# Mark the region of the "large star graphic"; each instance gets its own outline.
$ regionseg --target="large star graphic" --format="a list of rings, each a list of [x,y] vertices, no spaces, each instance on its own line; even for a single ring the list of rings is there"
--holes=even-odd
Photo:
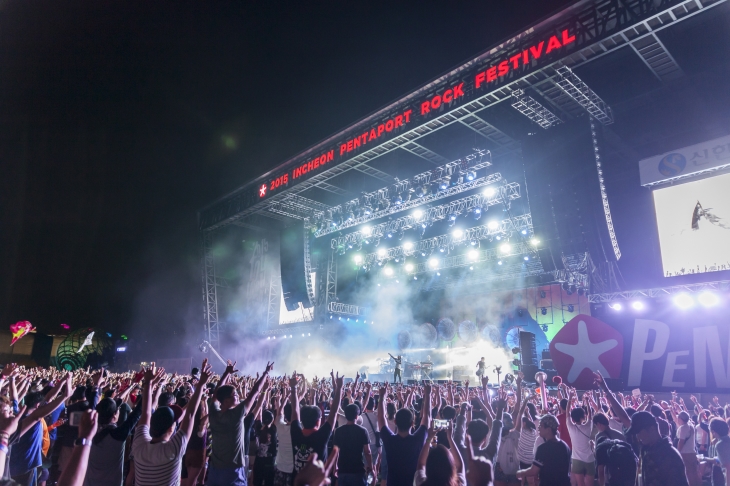
[[[260,196],[260,197],[264,197],[266,193],[266,188],[267,190],[266,184],[262,184],[262,185],[259,190]]]
[[[555,348],[573,358],[573,362],[567,378],[567,382],[574,382],[583,370],[587,368],[592,371],[599,371],[605,376],[611,376],[599,359],[602,354],[616,347],[618,343],[615,339],[611,339],[598,343],[592,343],[588,335],[587,326],[583,320],[578,323],[578,343],[573,345],[565,343],[556,343]]]

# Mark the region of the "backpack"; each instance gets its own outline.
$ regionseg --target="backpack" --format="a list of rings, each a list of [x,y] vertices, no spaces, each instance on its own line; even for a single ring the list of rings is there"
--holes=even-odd
[[[638,460],[631,447],[626,441],[614,440],[607,452],[609,461],[606,467],[608,471],[610,480],[609,484],[634,484],[636,476]]]

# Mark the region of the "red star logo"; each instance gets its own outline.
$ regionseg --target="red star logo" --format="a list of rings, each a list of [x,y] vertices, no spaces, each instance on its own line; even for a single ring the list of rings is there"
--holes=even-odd
[[[260,197],[264,197],[265,196],[267,187],[266,184],[262,184],[262,185],[259,190],[260,196]]]

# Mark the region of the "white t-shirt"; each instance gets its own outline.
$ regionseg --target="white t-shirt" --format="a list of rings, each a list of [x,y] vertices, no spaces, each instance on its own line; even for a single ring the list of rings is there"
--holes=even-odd
[[[277,450],[277,454],[275,462],[276,466],[276,469],[284,473],[292,473],[294,468],[292,443],[291,434],[291,424],[286,424],[282,416],[276,424],[278,445]]]
[[[691,425],[686,424],[678,427],[677,432],[677,438],[681,440],[681,439],[685,439],[684,445],[682,447],[679,451],[682,454],[695,454],[694,429]]]
[[[152,439],[149,432],[149,426],[143,425],[137,428],[132,446],[132,453],[134,457],[135,473],[135,486],[176,486],[180,485],[182,461],[187,445],[187,439],[181,428],[166,442],[150,443]]]
[[[585,462],[593,463],[595,459],[590,446],[591,435],[593,426],[591,422],[580,425],[575,425],[569,416],[566,417],[566,421],[572,445],[572,458]]]

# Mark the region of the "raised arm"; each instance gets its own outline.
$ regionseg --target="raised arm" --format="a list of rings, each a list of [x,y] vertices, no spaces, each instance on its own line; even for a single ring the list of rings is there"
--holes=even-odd
[[[165,372],[164,368],[156,368],[155,362],[152,362],[150,367],[146,369],[144,374],[145,382],[143,386],[142,403],[142,414],[139,423],[142,426],[149,426],[150,425],[153,395],[152,388],[161,382],[164,376]]]
[[[194,427],[195,415],[198,409],[203,391],[212,374],[212,367],[208,362],[207,358],[205,358],[202,363],[200,370],[200,380],[189,402],[186,407],[183,419],[180,426],[181,429],[186,436],[186,440],[190,439]]]
[[[248,395],[243,401],[244,413],[250,409],[251,405],[257,398],[263,386],[264,381],[268,378],[268,375],[273,368],[274,362],[268,362],[265,370],[259,378],[254,384],[252,389]]]
[[[380,430],[387,425],[385,413],[386,405],[386,398],[387,390],[385,386],[381,386],[379,389],[379,393],[377,411],[377,418],[378,430]]]
[[[429,383],[424,386],[424,396],[422,401],[421,420],[421,425],[429,428],[431,423],[432,405],[432,396],[433,392],[432,387]]]
[[[88,445],[82,446],[76,446],[72,449],[71,456],[60,477],[58,482],[58,486],[81,486],[84,482],[87,469],[92,440],[96,433],[97,429],[97,411],[88,410],[83,413],[78,429],[78,437],[86,440]]]
[[[594,381],[603,391],[609,403],[609,405],[615,416],[616,420],[620,422],[627,430],[631,425],[631,420],[626,411],[608,387],[600,371],[594,371]]]
[[[299,421],[300,409],[298,394],[298,377],[295,371],[289,381],[290,385],[290,400],[292,411],[291,415],[291,419],[292,423],[298,421]]]
[[[334,390],[332,402],[330,405],[330,412],[328,416],[327,421],[332,429],[334,427],[337,415],[337,411],[341,402],[343,385],[344,379],[344,375],[340,377],[338,372],[336,376],[333,371],[333,373],[331,373],[333,382]]]
[[[54,395],[59,394],[56,398],[49,403],[40,407],[23,419],[22,419],[20,427],[20,437],[26,433],[37,423],[46,416],[50,414],[63,404],[72,394],[73,391],[71,387],[72,379],[72,374],[69,372],[63,380],[59,380],[54,390],[55,390]]]

